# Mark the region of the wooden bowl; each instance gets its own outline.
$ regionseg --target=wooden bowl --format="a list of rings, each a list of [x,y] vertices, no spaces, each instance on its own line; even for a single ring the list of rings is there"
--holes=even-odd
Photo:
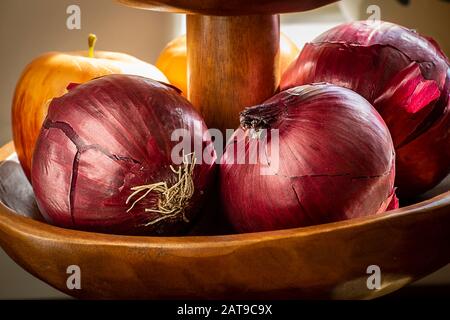
[[[381,215],[310,227],[270,232],[216,236],[164,237],[138,237],[101,234],[62,229],[43,222],[37,209],[31,188],[15,158],[13,146],[11,142],[0,149],[0,244],[10,257],[32,274],[56,288],[74,297],[99,299],[110,298],[130,299],[159,298],[276,298],[296,298],[365,299],[385,295],[450,263],[450,191],[431,199]],[[80,266],[81,273],[81,290],[69,290],[66,285],[68,276],[67,268],[72,265]],[[372,264],[381,269],[381,289],[370,290],[367,285],[368,269]],[[450,180],[446,181],[435,192],[449,190]]]

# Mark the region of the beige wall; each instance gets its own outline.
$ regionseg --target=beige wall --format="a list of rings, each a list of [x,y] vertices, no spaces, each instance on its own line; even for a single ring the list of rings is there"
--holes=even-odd
[[[0,145],[11,139],[10,110],[12,97],[16,82],[27,63],[40,54],[47,51],[66,51],[86,49],[87,35],[91,32],[96,33],[98,37],[97,48],[102,50],[119,51],[129,53],[149,62],[154,62],[158,54],[165,44],[179,32],[180,16],[176,15],[146,11],[125,7],[112,0],[0,0],[0,68],[1,72],[0,81]],[[73,3],[81,7],[81,30],[67,30],[66,25],[66,8]]]

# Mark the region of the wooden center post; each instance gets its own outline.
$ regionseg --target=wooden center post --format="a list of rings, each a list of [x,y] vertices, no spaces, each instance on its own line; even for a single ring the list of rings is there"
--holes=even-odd
[[[280,77],[279,60],[279,37],[280,33],[279,20],[279,15],[225,16],[187,15],[188,85],[188,98],[203,116],[209,128],[218,128],[224,133],[226,129],[236,129],[239,125],[239,112],[246,107],[261,103],[274,94],[277,89]]]
[[[280,54],[279,50],[280,38],[279,13],[306,11],[329,4],[338,0],[117,0],[127,5],[143,9],[187,14],[188,94],[188,98],[203,116],[209,128],[217,128],[223,132],[227,129],[236,129],[239,125],[239,113],[246,107],[261,103],[275,93],[278,87],[280,76]]]

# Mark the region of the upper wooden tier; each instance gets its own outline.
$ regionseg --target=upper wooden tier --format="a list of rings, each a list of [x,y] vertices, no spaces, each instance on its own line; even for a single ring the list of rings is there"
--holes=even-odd
[[[119,2],[133,7],[158,11],[193,14],[230,16],[239,15],[264,14],[273,14],[295,12],[311,10],[337,1],[338,0],[118,0]]]

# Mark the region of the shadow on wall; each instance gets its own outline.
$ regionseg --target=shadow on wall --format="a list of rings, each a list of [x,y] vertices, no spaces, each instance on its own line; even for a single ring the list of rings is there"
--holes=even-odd
[[[14,89],[22,71],[31,60],[41,54],[48,51],[74,51],[87,49],[87,37],[89,33],[96,33],[99,39],[96,46],[97,50],[118,51],[128,53],[148,62],[154,63],[163,46],[180,32],[181,17],[178,15],[139,10],[123,6],[112,0],[56,0],[0,0],[0,42],[2,46],[0,53],[0,69],[2,73],[0,80],[0,146],[11,139],[10,110]],[[81,10],[81,30],[67,30],[66,21],[69,16],[66,12],[68,6],[77,4]]]

